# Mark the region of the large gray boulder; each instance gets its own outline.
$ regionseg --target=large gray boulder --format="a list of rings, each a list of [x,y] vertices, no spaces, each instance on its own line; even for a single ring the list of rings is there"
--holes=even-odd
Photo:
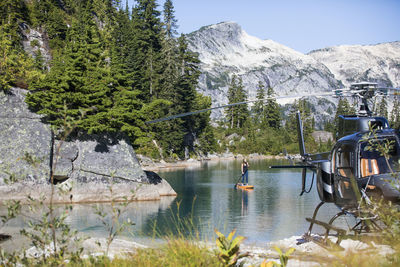
[[[40,115],[30,112],[24,100],[27,91],[22,89],[14,88],[8,93],[0,92],[0,201],[4,200],[13,199],[24,201],[28,195],[34,198],[42,197],[49,201],[52,190],[52,180],[56,185],[56,192],[53,196],[53,201],[60,203],[73,202],[92,202],[129,199],[136,200],[155,200],[166,195],[177,195],[167,182],[153,173],[145,173],[141,168],[129,140],[118,134],[105,134],[91,135],[83,134],[63,140],[57,140],[52,133],[50,126],[42,122]],[[62,193],[66,188],[70,188],[67,192]]]
[[[50,174],[50,159],[49,155],[51,148],[51,131],[49,125],[41,123],[41,117],[29,111],[27,106],[24,100],[26,91],[21,89],[13,89],[7,94],[0,92],[0,183],[4,182],[5,179],[44,180],[49,178]]]
[[[113,178],[118,181],[123,180],[149,183],[149,179],[141,168],[134,151],[128,140],[121,136],[108,134],[83,135],[68,141],[56,140],[54,143],[53,163],[54,177],[61,180],[68,177],[83,183],[101,180],[106,181],[111,179],[108,178]]]

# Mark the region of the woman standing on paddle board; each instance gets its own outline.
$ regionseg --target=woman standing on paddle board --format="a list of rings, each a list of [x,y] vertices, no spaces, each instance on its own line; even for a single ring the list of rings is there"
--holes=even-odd
[[[248,172],[249,164],[246,159],[243,159],[243,161],[241,165],[242,177],[242,185],[247,185],[248,183]],[[246,183],[244,183],[244,181],[246,178]]]

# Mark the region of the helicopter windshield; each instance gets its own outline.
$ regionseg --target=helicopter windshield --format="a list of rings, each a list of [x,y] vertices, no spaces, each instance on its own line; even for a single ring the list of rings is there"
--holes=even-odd
[[[399,165],[400,155],[400,148],[396,138],[392,137],[382,138],[373,140],[369,140],[361,143],[360,148],[360,171],[361,177],[364,177],[377,174],[392,173],[400,171]]]

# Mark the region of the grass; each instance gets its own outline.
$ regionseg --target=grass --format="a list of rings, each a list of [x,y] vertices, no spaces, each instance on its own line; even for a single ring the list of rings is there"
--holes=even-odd
[[[137,250],[136,252],[125,259],[116,259],[113,261],[111,266],[169,266],[173,267],[180,266],[218,266],[220,264],[215,252],[211,251],[208,247],[197,242],[180,238],[176,239],[167,240],[167,243],[158,248],[142,249]]]
[[[156,248],[151,248],[139,249],[126,256],[112,259],[104,256],[95,258],[91,258],[76,262],[70,262],[61,265],[66,266],[94,266],[99,267],[104,266],[111,267],[140,266],[146,267],[161,266],[171,267],[190,266],[221,266],[215,251],[213,251],[206,245],[201,245],[201,243],[179,238],[169,240],[164,244]]]

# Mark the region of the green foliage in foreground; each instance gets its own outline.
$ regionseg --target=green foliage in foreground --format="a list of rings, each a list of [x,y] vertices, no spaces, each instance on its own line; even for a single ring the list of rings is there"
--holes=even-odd
[[[220,232],[216,230],[215,231],[215,232],[218,236],[216,240],[217,247],[219,251],[218,256],[219,259],[223,265],[228,266],[235,266],[240,258],[244,258],[244,257],[248,256],[248,253],[240,254],[239,249],[240,244],[244,241],[245,237],[241,236],[234,237],[236,230],[234,230],[226,237]]]
[[[274,261],[267,261],[265,260],[261,265],[261,267],[273,267],[271,266],[278,267],[286,267],[289,259],[289,256],[296,250],[293,248],[288,249],[285,253],[279,248],[278,247],[274,247],[274,248],[279,254],[280,263],[278,263]]]

